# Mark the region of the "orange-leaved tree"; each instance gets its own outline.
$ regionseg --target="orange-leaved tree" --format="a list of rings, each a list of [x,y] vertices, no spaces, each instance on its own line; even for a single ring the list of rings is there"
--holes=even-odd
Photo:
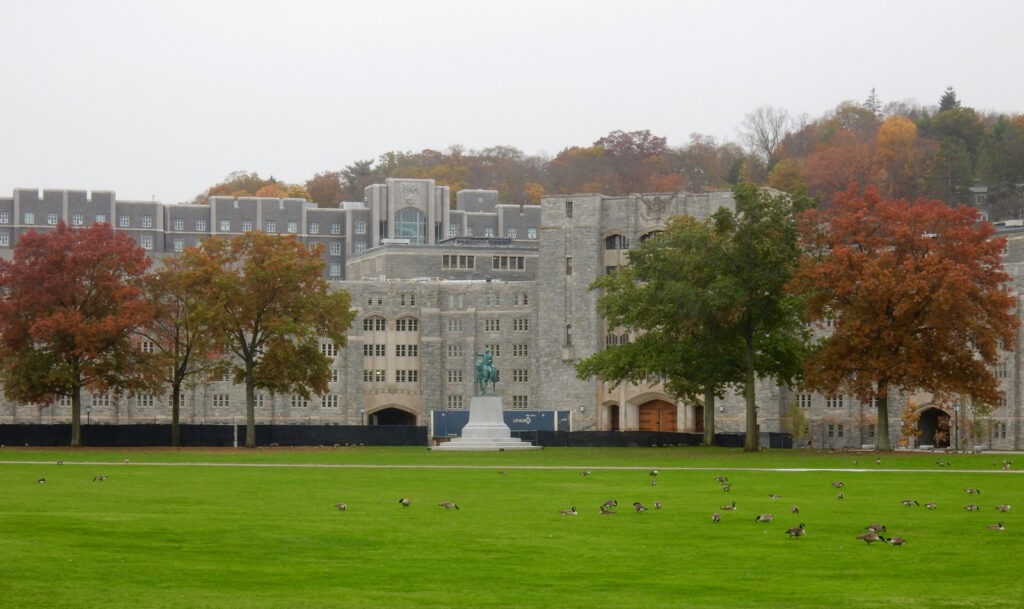
[[[1005,289],[1010,279],[1000,260],[1005,240],[994,237],[994,226],[980,221],[978,210],[962,206],[954,208],[935,200],[884,200],[872,186],[861,192],[853,184],[829,209],[806,211],[800,222],[805,255],[790,287],[807,295],[807,311],[811,321],[831,320],[832,331],[807,363],[804,385],[830,395],[851,394],[864,401],[878,399],[878,449],[891,450],[887,396],[894,390],[932,392],[939,399],[962,396],[993,404],[998,398],[998,382],[993,372],[1001,348],[1012,349],[1019,321],[1015,314],[1015,298]]]
[[[96,224],[87,228],[73,229],[61,222],[52,231],[24,233],[16,244],[12,260],[0,260],[0,370],[7,399],[46,406],[61,398],[70,398],[72,410],[71,446],[81,446],[80,419],[83,389],[96,392],[130,393],[152,387],[155,378],[150,360],[138,339],[137,330],[151,321],[155,311],[146,298],[144,288],[150,260],[131,236],[113,231],[109,224]]]
[[[333,357],[346,340],[345,334],[354,317],[348,293],[342,290],[332,290],[323,276],[324,264],[319,248],[312,250],[292,236],[270,235],[257,231],[226,238],[217,236],[204,240],[200,247],[187,249],[181,256],[181,272],[190,274],[190,284],[203,286],[203,300],[198,308],[201,324],[231,358],[229,362],[235,382],[246,385],[246,447],[255,447],[255,393],[258,388],[272,393],[290,392],[305,396],[328,393]]]

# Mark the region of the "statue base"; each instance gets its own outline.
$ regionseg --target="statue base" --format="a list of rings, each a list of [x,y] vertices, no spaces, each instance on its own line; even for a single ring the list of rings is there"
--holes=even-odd
[[[511,436],[511,430],[504,421],[501,396],[472,396],[470,403],[470,414],[469,421],[462,431],[462,436],[431,448],[433,450],[464,451],[541,449],[541,447]]]

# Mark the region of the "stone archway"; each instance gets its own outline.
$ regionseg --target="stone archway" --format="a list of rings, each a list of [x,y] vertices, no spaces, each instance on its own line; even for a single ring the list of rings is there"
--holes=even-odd
[[[418,423],[414,414],[396,407],[389,407],[366,414],[368,418],[367,424],[373,426],[414,426]]]
[[[668,432],[674,432],[678,430],[678,417],[677,406],[673,403],[664,400],[654,399],[640,405],[638,409],[639,417],[639,431]]]
[[[921,410],[917,423],[918,439],[917,445],[933,446],[937,448],[946,448],[950,446],[951,436],[950,438],[951,429],[950,414],[937,407],[931,406]]]

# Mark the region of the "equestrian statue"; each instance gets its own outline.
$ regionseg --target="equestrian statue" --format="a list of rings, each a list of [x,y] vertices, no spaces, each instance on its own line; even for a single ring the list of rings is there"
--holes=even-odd
[[[476,375],[475,379],[478,392],[478,395],[486,395],[487,383],[491,384],[492,391],[496,391],[496,383],[498,380],[498,372],[493,363],[493,356],[487,349],[482,353],[476,353],[476,356],[481,358],[476,364]]]

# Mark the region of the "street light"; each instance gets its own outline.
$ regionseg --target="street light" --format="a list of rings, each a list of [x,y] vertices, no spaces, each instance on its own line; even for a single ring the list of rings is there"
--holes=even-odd
[[[90,424],[91,414],[91,405],[87,405],[86,407],[87,421],[87,425]]]
[[[365,425],[365,410],[364,408],[360,408],[359,412],[360,416],[360,425]]]

